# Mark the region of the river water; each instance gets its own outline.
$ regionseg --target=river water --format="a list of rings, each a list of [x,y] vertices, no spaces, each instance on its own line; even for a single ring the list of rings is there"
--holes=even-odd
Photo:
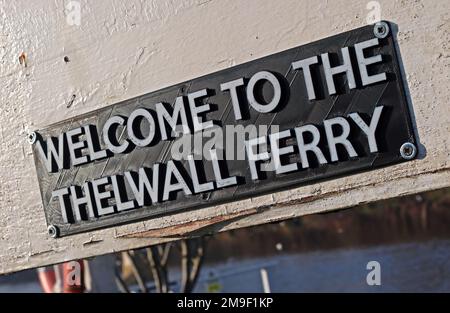
[[[233,259],[223,263],[207,264],[203,267],[195,292],[201,292],[213,291],[220,292],[264,292],[261,277],[261,269],[265,269],[268,276],[269,287],[272,292],[450,292],[450,240],[429,240],[424,242],[405,243],[364,248],[341,249],[292,254],[279,254],[268,257],[239,260]],[[37,292],[41,291],[34,272],[27,272],[0,277],[0,292]],[[381,285],[369,286],[366,281],[366,277],[369,272],[366,268],[369,261],[377,261],[380,265],[380,275]],[[179,271],[171,269],[170,280],[177,281],[179,277]],[[173,286],[176,292],[177,285]]]
[[[211,266],[204,266],[196,291],[204,291],[214,289],[224,292],[263,292],[260,269],[264,268],[268,274],[270,288],[271,292],[450,292],[450,240],[431,240],[424,242],[399,244],[366,248],[320,251],[308,253],[286,255],[282,254],[266,258],[262,258],[239,261],[237,260]],[[381,285],[368,286],[366,279],[369,272],[366,268],[369,261],[378,261],[380,266]]]

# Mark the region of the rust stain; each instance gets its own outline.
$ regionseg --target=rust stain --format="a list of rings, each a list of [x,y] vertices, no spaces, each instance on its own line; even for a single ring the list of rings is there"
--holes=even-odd
[[[27,65],[27,58],[25,53],[23,52],[22,52],[19,57],[19,63],[25,67],[26,69]]]
[[[207,227],[213,225],[223,222],[257,213],[260,211],[255,208],[253,209],[247,210],[226,215],[222,215],[200,220],[185,223],[156,229],[152,229],[147,231],[119,236],[119,237],[130,238],[140,238],[155,237],[159,238],[164,237],[182,237],[186,236],[191,233]]]

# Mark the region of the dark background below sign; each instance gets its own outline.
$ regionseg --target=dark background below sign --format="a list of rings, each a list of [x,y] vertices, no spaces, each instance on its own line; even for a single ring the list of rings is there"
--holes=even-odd
[[[335,54],[331,56],[332,67],[340,64],[340,48],[373,38],[373,26],[367,26],[272,55],[118,103],[67,121],[60,122],[37,132],[44,138],[55,136],[74,128],[90,124],[101,130],[107,119],[114,115],[128,116],[133,110],[139,107],[154,109],[157,102],[174,103],[177,96],[207,88],[216,92],[207,101],[213,104],[216,110],[207,114],[209,120],[219,120],[222,125],[280,125],[280,131],[306,124],[322,125],[323,120],[356,112],[370,117],[378,104],[384,106],[376,136],[380,152],[369,154],[366,136],[361,132],[352,132],[352,140],[360,157],[328,164],[277,176],[272,172],[265,172],[266,178],[259,181],[251,181],[247,160],[226,162],[230,174],[245,177],[245,183],[204,194],[185,196],[179,191],[174,200],[115,214],[76,224],[63,224],[58,199],[51,199],[51,191],[72,185],[82,185],[85,181],[130,171],[136,171],[141,167],[152,167],[156,162],[166,163],[170,158],[169,151],[172,141],[162,141],[152,147],[136,148],[131,152],[50,174],[37,156],[36,144],[34,148],[35,160],[47,222],[58,227],[62,236],[173,213],[178,211],[203,207],[290,188],[306,183],[397,163],[403,161],[399,153],[400,146],[406,142],[415,143],[392,36],[380,40],[380,47],[367,49],[366,56],[372,54],[382,54],[384,62],[369,66],[369,74],[387,72],[387,82],[361,87],[356,61],[353,65],[357,88],[349,91],[344,75],[335,76],[337,95],[328,96],[322,66],[312,66],[312,72],[317,98],[314,102],[308,100],[302,72],[291,70],[291,62],[328,52]],[[220,91],[220,84],[242,77],[247,79],[260,70],[267,70],[281,75],[284,83],[283,94],[287,91],[286,100],[281,109],[274,113],[261,114],[252,109],[247,111],[243,120],[235,121],[229,93]],[[206,165],[206,179],[213,180],[214,176],[210,165]],[[270,90],[263,87],[263,98],[270,98]],[[241,97],[241,108],[248,108],[245,97]],[[351,47],[352,61],[357,60]],[[325,156],[329,161],[329,154],[324,149]],[[184,168],[188,169],[187,163],[183,161]],[[129,198],[134,199],[130,191]]]

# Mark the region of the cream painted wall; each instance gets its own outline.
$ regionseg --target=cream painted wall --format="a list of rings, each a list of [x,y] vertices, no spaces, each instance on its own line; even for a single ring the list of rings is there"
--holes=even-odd
[[[253,213],[250,209],[269,208],[215,229],[223,230],[355,205],[359,203],[443,187],[450,185],[449,62],[450,1],[444,0],[423,0],[381,1],[381,18],[398,24],[398,42],[407,79],[420,141],[425,148],[421,150],[421,159],[396,166],[307,186],[262,197],[109,229],[57,239],[48,238],[31,149],[26,139],[27,132],[122,100],[295,46],[365,25],[368,12],[365,1],[338,0],[334,1],[276,0],[127,0],[82,0],[80,27],[67,24],[66,0],[2,0],[0,5],[0,274],[57,262],[143,246],[168,239],[141,237],[144,231],[163,228],[170,232],[171,226],[205,218],[206,225],[214,217]],[[26,67],[18,61],[22,51],[26,56]],[[68,56],[70,63],[64,63],[63,56]],[[68,109],[73,94],[76,98]]]

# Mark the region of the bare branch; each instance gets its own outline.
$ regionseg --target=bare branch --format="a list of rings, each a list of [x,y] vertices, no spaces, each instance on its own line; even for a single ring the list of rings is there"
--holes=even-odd
[[[180,241],[182,258],[181,263],[182,271],[181,292],[185,292],[188,293],[192,292],[194,288],[197,281],[202,263],[203,263],[206,240],[202,237],[197,238],[187,239]]]
[[[130,292],[126,284],[123,280],[121,274],[121,268],[122,262],[120,258],[120,255],[116,255],[116,260],[114,270],[115,277],[115,281],[119,290],[123,293],[130,293]]]
[[[115,273],[115,281],[117,286],[120,291],[120,292],[125,293],[130,293],[130,292],[127,286],[123,280],[120,274],[121,273]]]
[[[201,237],[196,239],[196,246],[197,244],[196,255],[192,258],[191,263],[192,261],[192,266],[190,276],[190,284],[192,288],[193,289],[197,281],[199,275],[200,269],[204,259],[206,242],[205,241],[203,237]]]
[[[160,254],[160,262],[163,267],[165,267],[167,264],[171,249],[172,245],[172,242],[168,242],[170,243],[166,243],[164,246],[162,254]]]
[[[139,287],[140,287],[141,292],[146,293],[148,293],[148,290],[145,284],[145,282],[140,272],[132,255],[132,250],[124,253],[125,257],[126,256],[130,263],[132,271],[134,275]]]
[[[162,279],[161,274],[159,268],[159,253],[156,248],[153,246],[152,247],[146,248],[147,258],[149,262],[155,286],[157,292],[160,293],[162,292]]]
[[[189,287],[190,259],[190,251],[189,247],[188,240],[184,239],[180,241],[181,253],[181,269],[182,273],[181,284],[181,290],[179,290],[183,293],[188,292]]]
[[[180,241],[181,257],[181,271],[182,275],[180,292],[192,292],[198,278],[205,254],[205,245],[206,239],[202,237],[203,238],[184,239]],[[153,278],[155,286],[157,292],[164,293],[169,292],[168,273],[167,265],[171,250],[174,245],[173,243],[167,243],[145,248],[147,258]],[[147,293],[148,289],[138,266],[136,256],[133,250],[122,253],[122,261],[126,259],[130,266],[133,274],[141,291]],[[123,292],[129,292],[129,289],[116,267],[116,282],[119,288]]]

